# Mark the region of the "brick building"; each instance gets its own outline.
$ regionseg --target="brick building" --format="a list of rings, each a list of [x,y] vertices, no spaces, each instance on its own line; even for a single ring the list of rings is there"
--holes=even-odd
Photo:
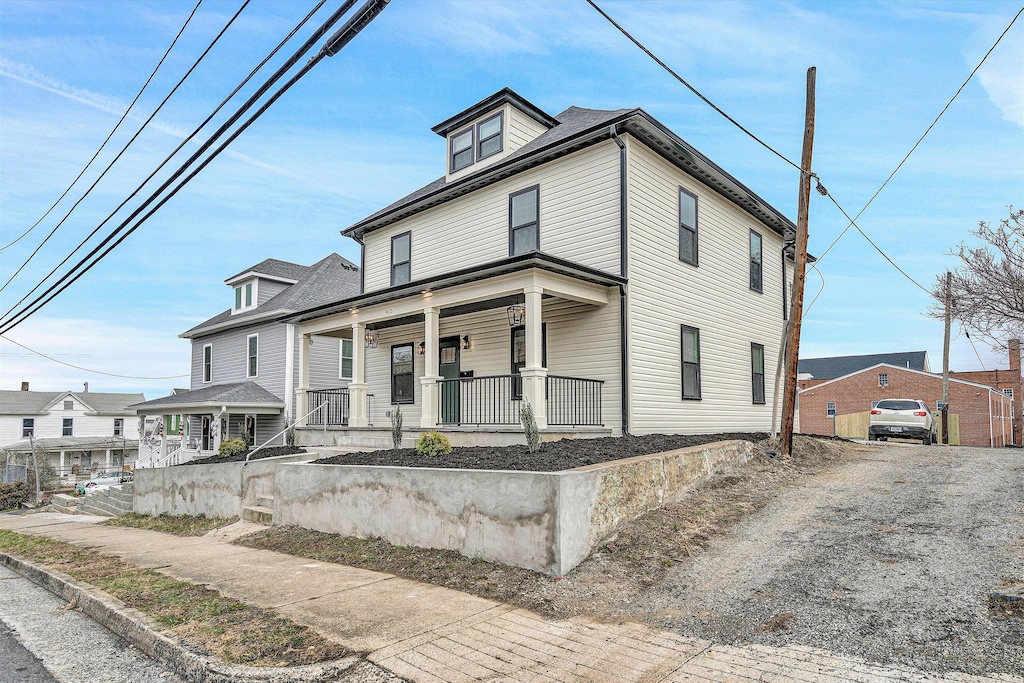
[[[879,364],[885,364],[931,373],[928,351],[912,351],[910,352],[894,352],[875,354],[799,359],[798,364],[798,388],[802,390],[836,378],[842,377]]]
[[[995,388],[1009,397],[1014,403],[1014,443],[1018,445],[1024,443],[1022,436],[1022,426],[1024,420],[1016,420],[1016,408],[1024,394],[1022,387],[1021,358],[1020,340],[1011,340],[1009,344],[1009,369],[997,369],[985,371],[957,372],[950,371],[950,377],[987,385]]]
[[[845,415],[870,411],[872,403],[883,399],[902,398],[923,400],[935,413],[940,409],[942,396],[942,379],[940,375],[883,363],[801,390],[799,396],[800,427],[803,434],[834,434],[834,415]],[[950,379],[950,413],[959,416],[960,441],[961,445],[1001,447],[1012,443],[1011,401],[1009,396],[986,385],[959,379]]]

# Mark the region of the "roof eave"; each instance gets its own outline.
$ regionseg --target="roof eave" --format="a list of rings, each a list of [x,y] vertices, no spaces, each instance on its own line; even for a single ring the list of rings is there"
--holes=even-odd
[[[560,125],[557,120],[512,90],[506,87],[433,127],[431,131],[445,138],[450,132],[477,118],[493,108],[509,103],[538,122],[550,128]]]
[[[216,324],[205,327],[199,326],[190,329],[178,335],[179,338],[187,339],[191,339],[238,327],[243,327],[250,324],[267,322],[282,317],[293,314],[295,311],[288,309],[274,309],[274,310],[259,314],[236,319],[229,319]]]

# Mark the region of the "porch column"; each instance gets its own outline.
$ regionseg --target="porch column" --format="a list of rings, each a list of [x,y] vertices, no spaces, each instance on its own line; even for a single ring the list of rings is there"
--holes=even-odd
[[[221,415],[217,414],[211,414],[211,430],[213,434],[213,439],[212,450],[218,453],[222,438],[220,420]]]
[[[529,286],[524,288],[526,310],[525,325],[526,351],[526,365],[521,370],[523,385],[523,398],[530,402],[538,428],[543,429],[547,428],[546,409],[546,385],[547,369],[542,366],[543,357],[542,352],[542,300],[543,288],[536,286]]]
[[[440,380],[439,371],[439,308],[427,306],[424,310],[425,336],[424,374],[421,378],[421,389],[422,409],[420,426],[424,428],[435,429],[438,423],[438,404],[437,387]]]
[[[65,466],[65,451],[61,449],[59,459],[59,466],[61,474],[60,476],[65,476],[63,471]]]
[[[365,381],[365,323],[352,323],[352,352],[353,374],[352,381],[348,384],[349,394],[349,427],[368,427],[367,402],[367,385]]]
[[[105,466],[108,470],[111,465],[111,451],[108,447],[105,451]]]
[[[168,454],[169,447],[167,431],[165,428],[161,433],[160,446],[160,459],[163,460]],[[164,420],[164,416],[159,416],[157,419],[155,429],[160,425],[162,420]]]
[[[309,364],[309,350],[311,335],[303,334],[298,337],[299,347],[299,369],[298,386],[295,390],[295,412],[296,426],[305,426],[307,421],[306,413],[312,408],[308,404],[309,377],[310,373]]]

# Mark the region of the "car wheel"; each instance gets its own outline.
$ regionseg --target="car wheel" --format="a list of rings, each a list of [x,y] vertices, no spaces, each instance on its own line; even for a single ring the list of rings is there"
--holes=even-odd
[[[929,446],[932,442],[931,436],[930,434],[921,438],[922,445]]]

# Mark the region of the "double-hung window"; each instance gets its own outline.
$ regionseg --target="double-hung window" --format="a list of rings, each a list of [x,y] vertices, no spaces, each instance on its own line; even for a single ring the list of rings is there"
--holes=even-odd
[[[114,418],[114,425],[113,436],[123,436],[124,430],[124,418]]]
[[[73,418],[63,418],[62,423],[62,436],[69,437],[73,436]]]
[[[698,265],[698,232],[697,209],[697,196],[680,187],[679,192],[679,259],[683,261],[694,265]]]
[[[252,307],[253,303],[253,284],[250,282],[242,286],[243,285],[236,286],[234,290],[235,296],[235,305],[234,307],[236,311],[246,309]]]
[[[765,404],[765,382],[764,359],[764,346],[760,344],[751,343],[751,368],[752,390],[752,399],[754,404]]]
[[[411,280],[411,232],[406,232],[392,237],[391,246],[391,285],[393,286],[407,283]]]
[[[539,186],[535,186],[510,195],[510,234],[509,255],[514,256],[539,250]]]
[[[22,438],[27,438],[34,435],[34,418],[23,418],[22,423]]]
[[[836,409],[836,402],[829,401],[826,406],[827,417],[832,418],[836,417],[837,412]]]
[[[391,346],[391,404],[410,404],[414,402],[414,365],[413,344],[407,344]]]
[[[450,173],[453,173],[474,163],[474,128],[470,127],[464,131],[452,136],[450,144]]]
[[[212,344],[207,344],[203,346],[203,382],[207,383],[212,381]]]
[[[749,234],[749,288],[754,291],[763,292],[762,273],[762,236],[756,232],[751,230]]]
[[[878,383],[879,387],[887,387],[889,383],[888,373],[880,373],[878,376]]]
[[[353,379],[353,339],[340,339],[339,359],[339,379]]]
[[[477,161],[481,160],[502,151],[502,113],[500,112],[493,116],[477,124]]]
[[[700,374],[700,344],[699,329],[683,325],[681,325],[681,353],[682,399],[701,399]]]
[[[252,378],[258,377],[258,351],[259,343],[257,334],[247,336],[247,377]]]

